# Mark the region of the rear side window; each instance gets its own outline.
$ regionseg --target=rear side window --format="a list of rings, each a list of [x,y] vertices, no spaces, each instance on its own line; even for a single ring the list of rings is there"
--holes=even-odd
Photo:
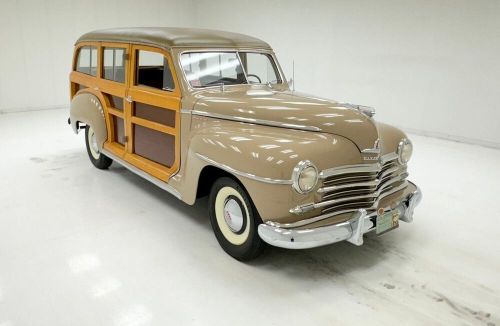
[[[76,68],[76,71],[90,75],[96,76],[97,72],[97,48],[90,46],[84,46],[79,49]]]
[[[142,50],[138,50],[136,54],[137,60],[137,64],[136,85],[146,86],[169,91],[174,89],[175,87],[171,71],[166,57],[160,53]]]
[[[109,80],[124,83],[125,79],[125,49],[121,48],[111,48],[105,47],[104,52],[103,78]]]

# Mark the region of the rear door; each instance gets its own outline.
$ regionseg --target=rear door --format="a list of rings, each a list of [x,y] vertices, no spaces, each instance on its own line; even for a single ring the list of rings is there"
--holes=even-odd
[[[106,102],[105,104],[107,117],[108,141],[105,145],[106,149],[112,152],[117,156],[124,157],[126,151],[127,141],[125,130],[125,114],[127,107],[125,99],[129,82],[128,78],[130,45],[119,43],[101,43],[100,59],[101,64],[99,73],[98,88],[96,90],[101,92]]]

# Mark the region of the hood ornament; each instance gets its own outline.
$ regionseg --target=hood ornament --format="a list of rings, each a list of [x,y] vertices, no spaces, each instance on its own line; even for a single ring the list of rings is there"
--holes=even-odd
[[[373,117],[374,116],[376,112],[374,108],[373,107],[358,105],[357,108],[358,111],[363,114],[369,117]]]
[[[361,152],[363,159],[363,160],[370,161],[378,161],[380,156],[381,148],[381,141],[382,140],[378,139],[374,141],[374,146],[373,148],[363,149]]]
[[[344,107],[354,109],[358,111],[366,116],[371,118],[372,117],[374,116],[376,112],[374,108],[372,107],[361,105],[352,104],[348,103],[338,103],[338,105]]]

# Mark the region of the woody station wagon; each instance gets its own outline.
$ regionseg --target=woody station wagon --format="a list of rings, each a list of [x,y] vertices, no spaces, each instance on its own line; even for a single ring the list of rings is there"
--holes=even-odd
[[[71,105],[69,122],[75,133],[84,128],[87,151],[91,162],[99,169],[106,169],[115,161],[188,204],[193,204],[197,198],[208,195],[210,220],[218,242],[227,253],[239,260],[248,260],[257,256],[266,244],[291,249],[311,248],[346,240],[356,245],[363,245],[363,233],[372,232],[381,234],[398,227],[399,221],[412,222],[414,209],[421,199],[420,189],[408,180],[407,164],[412,153],[412,144],[401,130],[373,120],[374,110],[368,107],[342,103],[299,93],[291,90],[271,47],[261,40],[245,35],[211,30],[172,28],[122,28],[91,32],[80,37],[75,46],[71,84]]]

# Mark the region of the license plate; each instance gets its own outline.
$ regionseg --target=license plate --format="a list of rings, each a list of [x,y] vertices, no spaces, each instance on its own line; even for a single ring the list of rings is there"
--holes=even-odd
[[[383,213],[383,214],[377,216],[376,234],[380,235],[396,228],[399,226],[399,216],[400,214],[398,210],[391,210],[391,211]]]

